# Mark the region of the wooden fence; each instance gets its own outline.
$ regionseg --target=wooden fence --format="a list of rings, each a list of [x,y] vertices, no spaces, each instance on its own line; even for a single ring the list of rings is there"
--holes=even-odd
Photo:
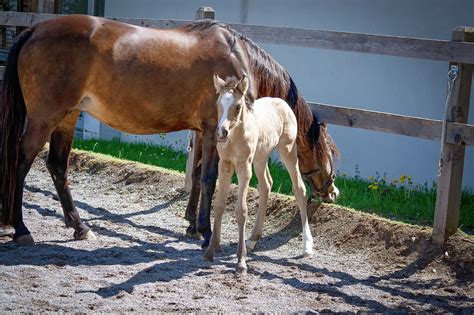
[[[443,61],[449,62],[449,67],[456,64],[459,68],[458,79],[454,82],[453,91],[448,103],[445,144],[441,146],[444,161],[438,181],[436,206],[432,238],[436,243],[442,243],[451,235],[457,231],[458,224],[465,146],[474,146],[474,125],[467,125],[474,58],[474,28],[466,27],[456,27],[452,33],[452,40],[438,40],[329,31],[267,26],[248,25],[229,23],[231,27],[258,42],[375,54]],[[443,121],[338,106],[313,102],[308,103],[317,111],[322,121],[331,124],[377,131],[434,140],[441,140]],[[0,12],[0,25],[29,27],[39,22],[59,17],[53,14],[6,12]],[[191,22],[182,20],[163,20],[116,18],[111,19],[136,25],[155,28],[172,28]],[[214,11],[210,8],[200,8],[197,13],[197,18],[214,18]]]

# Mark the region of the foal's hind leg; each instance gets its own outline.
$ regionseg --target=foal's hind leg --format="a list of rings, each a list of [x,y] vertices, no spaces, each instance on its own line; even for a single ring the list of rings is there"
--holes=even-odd
[[[258,181],[258,190],[259,194],[257,215],[256,216],[256,221],[251,234],[250,238],[246,242],[246,246],[249,251],[253,250],[257,242],[262,236],[263,226],[264,219],[266,214],[268,197],[273,183],[271,175],[269,171],[268,166],[267,160],[261,161],[254,161],[254,165],[255,173],[257,177]]]
[[[295,142],[288,143],[281,143],[278,147],[281,159],[285,165],[289,173],[292,183],[292,188],[300,213],[302,223],[303,237],[303,256],[309,256],[313,254],[313,240],[310,229],[307,216],[307,203],[306,190],[298,166],[297,151]]]
[[[67,178],[68,160],[73,140],[75,124],[81,111],[74,111],[66,117],[56,129],[52,132],[50,140],[50,147],[47,162],[47,167],[50,173],[57,191],[63,209],[65,222],[67,227],[74,227],[74,239],[95,238],[91,230],[82,222],[76,209],[70,191]]]

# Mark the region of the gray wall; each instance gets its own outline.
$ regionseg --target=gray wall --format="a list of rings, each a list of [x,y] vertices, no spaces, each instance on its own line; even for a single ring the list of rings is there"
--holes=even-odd
[[[225,1],[106,0],[105,16],[193,20],[198,6],[212,6],[216,11],[216,19],[226,22],[230,22],[307,28],[442,39],[451,39],[451,29],[457,26],[474,26],[474,0],[401,0],[311,0],[289,1],[261,0]],[[412,59],[275,45],[260,45],[288,70],[307,100],[436,119],[442,119],[446,90],[447,63]],[[382,174],[386,172],[389,178],[398,177],[403,174],[409,175],[418,183],[436,180],[440,144],[438,142],[335,126],[330,126],[330,132],[342,152],[342,157],[338,163],[338,171],[353,175],[357,164],[362,176],[368,177],[378,172]],[[466,148],[466,159],[463,186],[474,188],[474,148]],[[474,105],[471,104],[469,123],[474,124]]]

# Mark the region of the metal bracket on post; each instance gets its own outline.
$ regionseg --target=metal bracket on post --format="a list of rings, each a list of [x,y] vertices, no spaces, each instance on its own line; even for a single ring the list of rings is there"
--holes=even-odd
[[[196,15],[196,20],[209,19],[215,19],[215,10],[210,7],[201,7],[197,10]]]

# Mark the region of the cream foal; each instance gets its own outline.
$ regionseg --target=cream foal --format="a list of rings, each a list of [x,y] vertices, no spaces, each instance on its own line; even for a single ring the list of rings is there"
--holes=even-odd
[[[245,75],[239,80],[232,78],[225,81],[214,73],[214,83],[216,90],[219,95],[217,103],[218,109],[217,148],[220,159],[219,163],[218,188],[215,202],[214,223],[214,228],[209,247],[204,255],[205,259],[212,261],[216,249],[220,244],[222,216],[225,208],[225,202],[234,170],[236,171],[238,179],[238,199],[236,203],[236,211],[239,234],[238,248],[237,253],[238,261],[237,272],[244,275],[247,271],[246,258],[247,249],[252,251],[262,234],[263,224],[267,206],[267,201],[272,184],[272,179],[267,165],[270,154],[274,147],[278,149],[281,159],[290,174],[293,192],[300,212],[303,230],[303,255],[308,256],[312,254],[312,247],[313,241],[308,223],[306,207],[307,201],[304,184],[298,166],[297,151],[295,142],[297,135],[297,123],[294,113],[286,102],[282,99],[265,97],[257,100],[252,104],[246,104],[245,98],[249,83],[248,79]],[[247,216],[247,205],[246,200],[250,179],[252,175],[251,167],[252,163],[258,180],[259,203],[256,221],[249,240],[245,242],[245,227]]]

